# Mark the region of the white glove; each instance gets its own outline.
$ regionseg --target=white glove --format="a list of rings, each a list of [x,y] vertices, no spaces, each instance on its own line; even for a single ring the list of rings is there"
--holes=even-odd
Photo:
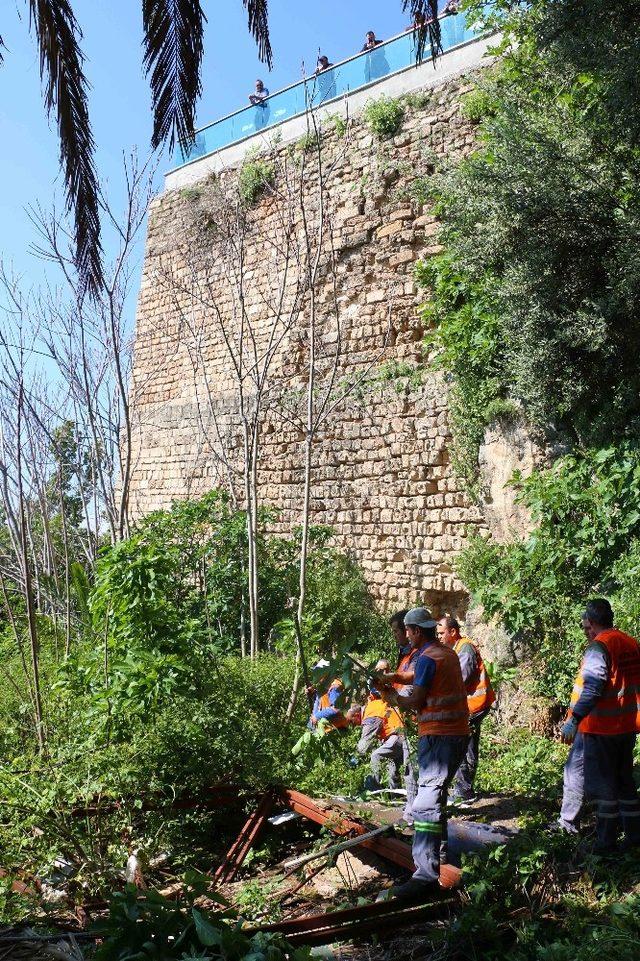
[[[565,722],[562,727],[560,733],[562,743],[571,744],[574,740],[579,726],[579,722],[572,714]]]

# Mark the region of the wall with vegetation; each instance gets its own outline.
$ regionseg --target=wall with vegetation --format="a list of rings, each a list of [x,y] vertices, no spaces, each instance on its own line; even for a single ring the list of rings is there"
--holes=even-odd
[[[283,267],[282,223],[296,176],[313,215],[322,188],[334,250],[319,270],[314,293],[325,348],[340,342],[341,357],[336,370],[327,362],[317,374],[321,392],[333,376],[337,395],[345,382],[353,387],[319,428],[312,461],[311,520],[332,527],[336,545],[353,552],[377,601],[386,607],[423,599],[444,610],[464,611],[467,593],[453,571],[453,559],[470,531],[482,525],[480,515],[451,468],[445,377],[427,361],[423,348],[424,322],[417,311],[423,296],[413,277],[415,264],[439,254],[436,219],[427,196],[433,174],[458,162],[474,145],[474,123],[461,113],[461,100],[472,88],[473,76],[464,76],[397,101],[377,100],[347,123],[340,118],[324,120],[318,138],[313,130],[293,148],[274,144],[236,170],[160,196],[152,206],[138,314],[135,369],[136,431],[132,500],[137,514],[168,506],[173,498],[197,495],[216,486],[235,486],[242,501],[241,465],[244,457],[237,395],[238,385],[220,324],[231,328],[240,304],[229,280],[228,235],[222,236],[213,194],[235,184],[247,207],[243,306],[259,337],[265,339],[274,300],[273,279]],[[276,410],[278,402],[303,390],[307,371],[307,306],[286,331],[274,360],[261,429],[262,455],[258,464],[260,497],[275,510],[271,529],[284,531],[299,522],[303,492],[303,429]],[[294,299],[296,258],[288,247],[291,264],[284,298]],[[298,241],[301,234],[300,218],[294,218]],[[300,156],[305,156],[305,175],[300,175]]]

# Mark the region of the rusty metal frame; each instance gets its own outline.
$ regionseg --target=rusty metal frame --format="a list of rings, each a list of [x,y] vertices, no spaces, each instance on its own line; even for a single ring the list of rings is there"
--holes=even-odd
[[[236,839],[227,853],[223,862],[217,869],[214,876],[216,882],[221,883],[232,881],[245,859],[251,848],[261,834],[273,809],[275,798],[272,790],[268,789],[262,797],[258,806],[248,818]]]
[[[357,836],[369,832],[375,825],[346,816],[339,808],[325,804],[321,804],[300,792],[289,789],[281,789],[280,799],[292,809],[306,818],[326,827],[337,835],[353,833]],[[363,842],[363,846],[371,850],[381,857],[412,873],[415,867],[410,846],[398,838],[393,838],[382,835]],[[461,878],[461,871],[452,865],[442,864],[440,870],[440,882],[442,887],[447,889],[459,886]]]
[[[368,904],[348,909],[263,925],[246,930],[247,935],[262,932],[281,933],[292,945],[319,945],[348,940],[373,933],[379,934],[426,920],[440,918],[446,915],[451,907],[458,903],[456,899],[443,893],[442,897],[427,904],[405,905],[393,900]]]

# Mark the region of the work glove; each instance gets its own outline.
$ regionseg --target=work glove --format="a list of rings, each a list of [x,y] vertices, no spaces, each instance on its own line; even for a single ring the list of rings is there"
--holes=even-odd
[[[573,743],[578,729],[579,722],[572,714],[565,722],[562,727],[560,733],[562,743],[569,744]]]

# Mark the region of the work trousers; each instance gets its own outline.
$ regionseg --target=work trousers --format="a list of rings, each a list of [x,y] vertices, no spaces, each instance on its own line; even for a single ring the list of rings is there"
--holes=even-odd
[[[406,732],[403,737],[403,768],[406,796],[406,801],[404,813],[404,819],[407,824],[413,824],[413,816],[412,812],[413,804],[417,794],[417,783],[415,765],[414,759],[412,757],[409,739]]]
[[[468,735],[424,735],[419,738],[418,751],[419,779],[417,795],[413,803],[414,838],[412,851],[416,870],[413,877],[424,881],[433,882],[438,880],[441,858],[446,853],[447,831],[446,805],[448,788],[467,749]]]
[[[596,818],[596,846],[601,853],[615,849],[620,826],[630,844],[640,844],[640,802],[633,776],[633,755],[636,738],[635,732],[630,734],[608,735],[584,734],[584,762],[585,796],[595,804]]]
[[[585,792],[584,759],[584,737],[579,730],[576,735],[564,767],[563,776],[563,795],[560,815],[558,823],[563,830],[569,833],[575,834],[579,831]]]
[[[477,718],[470,718],[470,734],[466,751],[455,777],[453,787],[453,795],[460,800],[466,800],[474,795],[474,784],[479,758],[479,747],[482,722],[486,715],[486,711]]]
[[[387,763],[387,768],[389,788],[400,788],[400,770],[404,760],[403,735],[392,734],[376,748],[372,752],[370,762],[371,773],[365,780],[365,789],[370,791],[382,789],[381,774],[383,761]]]

